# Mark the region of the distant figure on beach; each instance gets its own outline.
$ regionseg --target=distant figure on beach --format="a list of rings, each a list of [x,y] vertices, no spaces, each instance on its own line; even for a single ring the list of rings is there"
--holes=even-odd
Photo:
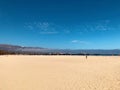
[[[86,54],[86,58],[87,60],[87,56]]]

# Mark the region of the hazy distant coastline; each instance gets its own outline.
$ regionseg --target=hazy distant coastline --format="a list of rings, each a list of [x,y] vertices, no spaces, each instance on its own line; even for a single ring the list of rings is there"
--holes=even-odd
[[[93,55],[98,56],[96,55],[100,56],[98,55],[106,56],[104,55],[108,56],[112,56],[112,55],[116,56],[120,55],[120,50],[118,49],[105,50],[103,49],[77,49],[79,50],[75,49],[77,50],[69,49],[52,49],[37,47],[24,47],[15,45],[1,44],[0,45],[0,55],[9,55],[7,54],[12,55]]]

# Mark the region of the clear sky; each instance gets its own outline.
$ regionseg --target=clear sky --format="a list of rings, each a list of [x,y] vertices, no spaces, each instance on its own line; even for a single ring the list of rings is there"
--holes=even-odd
[[[9,44],[25,46],[36,46],[50,48],[56,48],[77,49],[120,49],[120,0],[0,0],[0,43],[5,44]]]

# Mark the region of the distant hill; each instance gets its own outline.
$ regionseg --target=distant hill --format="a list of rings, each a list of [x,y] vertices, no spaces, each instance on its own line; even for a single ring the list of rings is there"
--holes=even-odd
[[[46,48],[34,47],[25,47],[14,45],[2,44],[0,44],[0,50],[15,51],[31,51],[29,50],[33,51],[31,50],[35,51],[33,50],[39,50],[44,49]]]
[[[6,52],[10,54],[22,54],[37,55],[59,55],[57,54],[62,55],[87,55],[85,54],[90,55],[120,55],[120,50],[118,49],[109,50],[97,49],[87,49],[89,50],[81,49],[76,50],[66,49],[52,49],[37,47],[24,47],[15,45],[1,44],[0,45],[0,51],[2,52]]]

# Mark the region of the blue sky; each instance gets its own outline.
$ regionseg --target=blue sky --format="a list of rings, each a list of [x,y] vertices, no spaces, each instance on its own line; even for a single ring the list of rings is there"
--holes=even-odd
[[[9,44],[25,46],[36,46],[50,48],[56,48],[75,49],[120,49],[120,39],[119,41],[120,35],[120,0],[0,0],[0,43],[5,44]]]

